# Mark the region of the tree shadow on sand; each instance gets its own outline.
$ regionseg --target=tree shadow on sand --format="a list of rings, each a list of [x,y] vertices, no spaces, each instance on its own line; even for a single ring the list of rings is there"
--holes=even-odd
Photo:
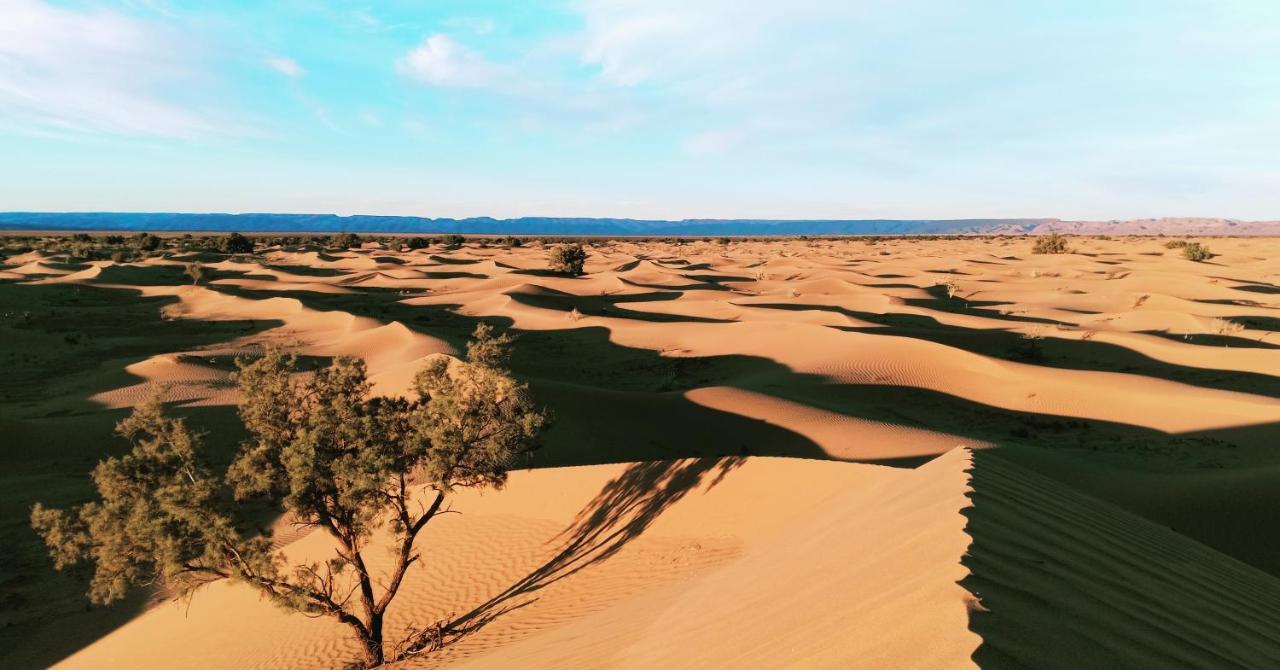
[[[745,457],[722,457],[634,463],[607,484],[577,515],[572,523],[556,538],[562,542],[562,548],[549,560],[484,603],[449,624],[450,635],[455,638],[472,634],[506,613],[525,606],[537,599],[534,594],[559,581],[612,557],[645,532],[662,513],[691,492],[706,485],[706,491],[716,486],[732,471],[745,463]]]

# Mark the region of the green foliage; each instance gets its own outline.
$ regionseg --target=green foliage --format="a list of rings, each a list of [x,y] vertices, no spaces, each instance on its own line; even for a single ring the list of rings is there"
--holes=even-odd
[[[414,250],[426,248],[430,246],[430,240],[427,238],[418,236],[407,239],[406,245],[410,250]]]
[[[455,249],[460,247],[465,243],[465,239],[462,235],[454,234],[444,235],[442,242],[445,247],[451,249]]]
[[[146,232],[141,232],[129,238],[129,244],[134,248],[141,251],[156,251],[162,244],[162,240],[156,236]]]
[[[472,338],[467,347],[467,361],[495,369],[506,369],[510,356],[510,349],[513,339],[509,334],[495,335],[492,326],[483,322],[476,325]]]
[[[429,362],[414,380],[418,398],[372,397],[363,361],[341,357],[306,380],[293,376],[296,360],[274,349],[254,361],[241,360],[235,378],[241,392],[240,416],[249,435],[223,478],[215,477],[199,457],[200,438],[179,421],[165,416],[158,396],[142,404],[117,429],[135,444],[123,458],[104,460],[93,473],[99,499],[65,512],[36,505],[30,519],[60,569],[86,561],[96,568],[89,597],[104,604],[123,597],[130,587],[158,584],[184,594],[211,580],[228,578],[250,584],[278,605],[314,616],[329,616],[348,626],[363,647],[366,667],[384,662],[383,619],[409,567],[420,558],[412,546],[420,530],[439,513],[446,496],[459,487],[502,486],[508,469],[533,448],[547,418],[505,368],[510,340],[486,326],[477,328],[465,362],[441,356]],[[287,567],[282,556],[272,554],[268,537],[243,537],[237,530],[232,502],[252,497],[273,499],[295,520],[327,531],[338,547],[328,561]],[[363,559],[371,536],[379,527],[390,531],[394,561],[387,575],[371,574]]]
[[[239,233],[230,233],[232,234],[218,238],[217,248],[219,252],[227,254],[252,254],[254,251],[254,244],[251,239]]]
[[[220,484],[199,457],[200,436],[187,429],[183,421],[164,416],[159,395],[153,395],[117,426],[117,433],[133,442],[133,449],[123,457],[104,460],[92,472],[99,499],[70,510],[53,510],[36,503],[31,515],[32,526],[43,538],[59,570],[86,560],[95,564],[88,597],[95,603],[105,604],[123,598],[131,587],[157,583],[184,594],[205,582],[222,576],[216,566],[226,565],[226,553],[237,549],[261,561],[264,544],[260,542],[242,543],[217,495]]]
[[[551,250],[549,260],[550,268],[554,271],[578,277],[584,273],[583,269],[587,254],[580,243],[558,245]]]
[[[357,235],[353,233],[340,233],[331,237],[328,242],[329,246],[342,249],[347,249],[360,246],[363,240]]]
[[[1032,254],[1063,254],[1070,253],[1067,242],[1067,238],[1056,233],[1037,238],[1032,249]]]
[[[1208,247],[1198,242],[1188,242],[1182,248],[1183,257],[1189,260],[1198,262],[1207,260],[1213,258],[1215,254],[1212,253]]]

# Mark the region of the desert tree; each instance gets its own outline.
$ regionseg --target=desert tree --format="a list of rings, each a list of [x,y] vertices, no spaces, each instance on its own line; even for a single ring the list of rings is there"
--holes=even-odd
[[[58,570],[88,560],[95,566],[88,594],[93,603],[106,604],[124,597],[132,586],[160,583],[180,594],[186,594],[205,582],[230,575],[239,559],[251,574],[269,573],[273,566],[263,539],[244,540],[234,527],[220,492],[222,484],[200,457],[201,435],[188,429],[182,420],[164,416],[160,396],[155,394],[136,407],[131,416],[117,424],[117,432],[134,443],[130,453],[104,460],[95,467],[92,476],[98,499],[68,511],[45,508],[37,502],[32,511],[31,524],[43,538]]]
[[[197,261],[184,264],[184,271],[187,276],[192,279],[193,285],[198,285],[205,276],[205,266],[201,263]]]
[[[217,244],[217,248],[221,253],[230,254],[253,254],[255,247],[253,240],[239,233],[234,232],[230,234],[219,238]]]
[[[550,251],[549,260],[550,268],[554,271],[574,276],[581,276],[584,272],[583,267],[588,254],[580,243],[558,245]]]
[[[359,247],[363,242],[362,238],[358,235],[354,233],[341,233],[331,236],[328,241],[329,246],[341,249],[348,249],[354,247]]]
[[[346,625],[361,645],[364,666],[373,667],[388,660],[383,621],[410,567],[422,559],[413,544],[425,526],[445,510],[446,497],[460,487],[501,487],[509,469],[533,448],[547,417],[505,368],[509,339],[484,326],[477,328],[465,362],[442,356],[431,359],[414,379],[415,398],[372,396],[362,360],[341,358],[304,380],[293,374],[297,360],[275,349],[256,359],[239,361],[240,416],[250,435],[222,479],[200,460],[200,436],[164,414],[158,396],[142,404],[117,429],[135,442],[129,455],[103,461],[93,473],[99,499],[68,511],[34,507],[31,525],[42,535],[59,569],[88,560],[96,568],[89,594],[94,602],[107,603],[122,598],[130,587],[159,584],[182,596],[213,580],[231,579],[253,586],[281,607],[316,617],[330,617]],[[295,563],[271,549],[269,536],[243,533],[237,521],[238,503],[256,496],[276,501],[296,524],[320,529],[333,539],[334,553],[325,560]],[[388,571],[372,571],[366,560],[377,533],[390,543],[392,560]],[[394,647],[400,657],[419,648],[418,632]]]
[[[147,232],[140,232],[129,238],[128,243],[134,248],[138,250],[148,252],[158,250],[162,245],[162,240],[157,236]]]

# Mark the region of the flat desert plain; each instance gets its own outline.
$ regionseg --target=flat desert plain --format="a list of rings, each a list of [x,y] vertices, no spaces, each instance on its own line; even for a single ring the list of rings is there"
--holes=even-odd
[[[512,370],[555,418],[529,468],[514,471],[504,491],[461,491],[418,540],[423,555],[388,614],[389,640],[413,626],[454,619],[466,632],[440,651],[401,663],[414,668],[637,668],[1280,667],[1280,239],[1201,239],[1217,256],[1195,263],[1157,238],[1071,238],[1072,254],[1032,255],[1032,238],[610,242],[590,244],[584,277],[549,272],[546,246],[385,249],[260,248],[255,256],[177,255],[131,263],[71,263],[35,252],[8,257],[0,269],[0,522],[0,666],[81,668],[335,668],[358,659],[358,648],[338,623],[284,612],[244,587],[215,582],[185,602],[145,593],[110,608],[88,607],[83,575],[57,573],[26,519],[34,500],[64,506],[89,499],[93,463],[129,447],[111,428],[158,384],[173,410],[206,432],[210,460],[223,467],[244,435],[235,413],[234,358],[285,345],[316,365],[340,354],[364,358],[377,394],[404,394],[427,357],[458,354],[478,321],[516,333]],[[280,518],[274,540],[290,558],[325,554],[327,536],[297,531]],[[204,262],[205,280],[193,286],[183,263]]]

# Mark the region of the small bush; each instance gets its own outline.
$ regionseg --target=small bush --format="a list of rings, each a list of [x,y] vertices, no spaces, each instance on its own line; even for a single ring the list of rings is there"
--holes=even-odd
[[[199,261],[185,264],[185,274],[192,279],[193,285],[198,285],[203,278],[205,273],[205,267]]]
[[[407,240],[406,245],[410,250],[414,250],[426,248],[430,245],[430,240],[424,237],[412,237]]]
[[[353,233],[342,233],[332,236],[329,240],[329,245],[336,248],[347,249],[360,246],[363,240],[357,235]]]
[[[1035,241],[1032,251],[1033,254],[1064,254],[1070,252],[1067,245],[1067,240],[1064,236],[1054,233],[1047,236],[1039,238]]]
[[[588,254],[580,244],[565,244],[554,247],[550,253],[550,268],[554,271],[574,276],[581,276],[584,272],[583,267]]]
[[[1188,246],[1189,242],[1185,240],[1170,240],[1164,244],[1164,248],[1171,249],[1184,248]]]
[[[442,244],[449,249],[456,249],[461,247],[465,243],[465,239],[462,235],[456,234],[451,234],[443,237]]]
[[[254,244],[252,240],[242,234],[236,233],[232,233],[219,239],[217,244],[219,252],[227,254],[252,254],[254,250]]]
[[[161,246],[162,242],[160,238],[149,233],[143,232],[133,236],[129,240],[130,245],[139,250],[144,251],[155,251]]]
[[[1214,257],[1214,254],[1205,246],[1197,242],[1189,242],[1183,248],[1183,255],[1186,259],[1197,262],[1204,261]]]

